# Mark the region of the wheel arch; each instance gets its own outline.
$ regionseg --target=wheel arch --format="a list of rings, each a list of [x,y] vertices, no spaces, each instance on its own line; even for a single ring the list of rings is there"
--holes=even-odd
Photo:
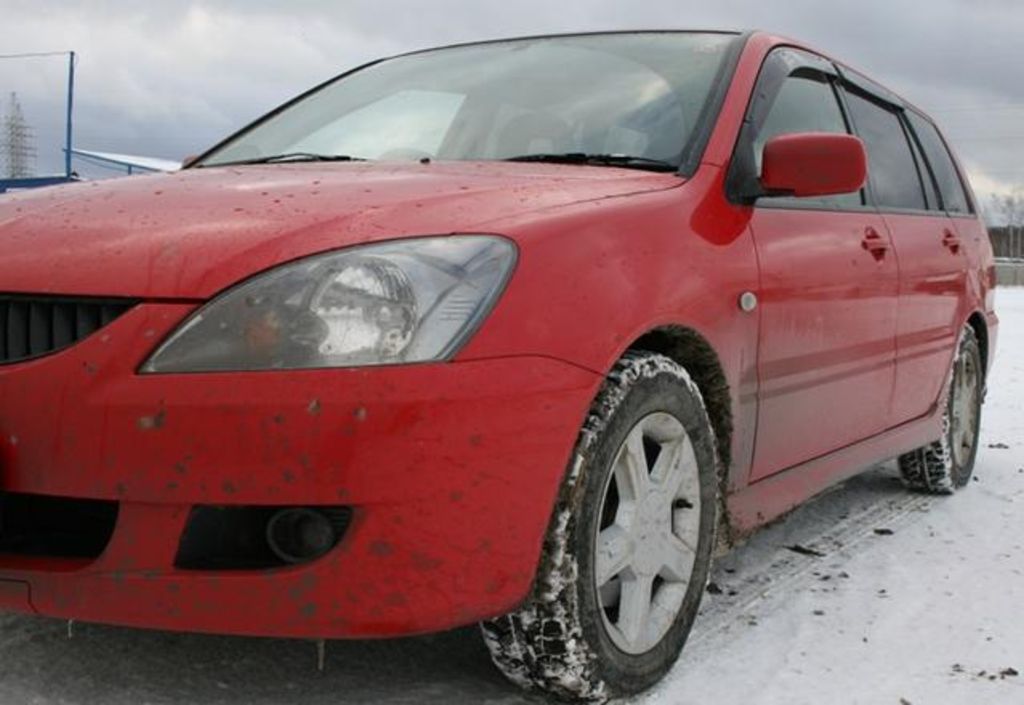
[[[989,334],[987,322],[983,314],[978,311],[973,311],[967,320],[967,323],[972,329],[978,341],[980,356],[982,361],[983,375],[983,382],[987,382],[989,359]]]
[[[731,465],[733,426],[732,404],[728,380],[718,354],[706,338],[693,328],[680,325],[663,325],[648,331],[637,338],[628,346],[627,351],[642,351],[662,354],[684,367],[691,376],[700,391],[715,434],[721,468],[722,496],[725,496],[728,469]]]

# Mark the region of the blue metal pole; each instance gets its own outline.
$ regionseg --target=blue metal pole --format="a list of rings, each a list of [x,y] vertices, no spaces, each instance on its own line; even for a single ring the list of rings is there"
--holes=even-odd
[[[70,51],[69,56],[68,85],[66,127],[65,164],[65,176],[70,179],[72,174],[72,116],[74,84],[75,58],[75,51]]]

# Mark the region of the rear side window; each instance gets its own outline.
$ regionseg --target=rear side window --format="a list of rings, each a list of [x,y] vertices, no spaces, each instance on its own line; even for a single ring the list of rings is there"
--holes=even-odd
[[[906,114],[912,128],[919,140],[939,187],[945,209],[954,213],[969,213],[970,209],[967,197],[957,171],[946,146],[935,128],[930,122],[909,110]]]
[[[784,81],[754,142],[755,163],[759,174],[765,144],[773,137],[784,134],[807,132],[848,133],[847,126],[831,84],[816,76],[791,76]],[[863,205],[858,191],[853,193],[819,198],[774,199],[776,203],[797,206],[810,203],[840,208]]]
[[[847,92],[848,104],[855,130],[865,143],[868,155],[869,175],[877,204],[882,207],[922,210],[927,208],[922,184],[907,135],[897,113],[857,93]]]

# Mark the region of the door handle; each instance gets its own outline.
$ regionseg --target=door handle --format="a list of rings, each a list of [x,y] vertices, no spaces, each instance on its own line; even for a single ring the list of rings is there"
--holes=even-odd
[[[884,257],[889,248],[887,241],[872,227],[867,227],[862,240],[862,248],[870,253],[877,261],[881,261]]]
[[[958,253],[960,248],[961,242],[958,236],[948,229],[944,231],[944,235],[941,243],[954,254]]]

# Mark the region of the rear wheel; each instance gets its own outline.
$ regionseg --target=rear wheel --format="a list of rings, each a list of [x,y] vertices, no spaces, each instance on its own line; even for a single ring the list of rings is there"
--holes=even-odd
[[[515,683],[574,700],[597,700],[644,690],[663,676],[677,658],[689,632],[707,582],[717,517],[717,467],[713,433],[699,390],[682,367],[666,357],[653,354],[630,354],[615,367],[595,402],[582,431],[546,538],[543,561],[533,595],[517,612],[483,624],[484,637],[496,665]]]
[[[970,326],[964,326],[950,373],[943,421],[943,433],[941,439],[899,457],[899,467],[905,484],[912,489],[938,494],[949,494],[968,483],[972,476],[978,445],[983,386],[983,364],[976,335]]]

